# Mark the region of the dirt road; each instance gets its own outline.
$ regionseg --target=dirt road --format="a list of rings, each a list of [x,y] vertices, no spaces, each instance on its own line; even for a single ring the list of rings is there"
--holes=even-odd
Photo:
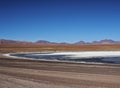
[[[3,57],[1,57],[0,60],[0,88],[120,88],[120,65],[95,65],[75,64],[69,63],[51,62],[39,61],[31,60],[19,59],[15,59]]]

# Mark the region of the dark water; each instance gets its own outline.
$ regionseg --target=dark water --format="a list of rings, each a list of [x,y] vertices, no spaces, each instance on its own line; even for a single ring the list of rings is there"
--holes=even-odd
[[[52,54],[50,53],[33,53],[31,54],[9,54],[12,56],[22,57],[31,58],[43,60],[48,60],[57,61],[55,60],[59,61],[63,61],[74,62],[78,62],[93,63],[107,63],[120,64],[120,57],[106,57],[102,58],[104,57],[100,58],[86,58],[88,59],[83,58],[79,58],[65,57],[69,55],[44,55],[47,54]],[[38,54],[40,55],[35,55]]]

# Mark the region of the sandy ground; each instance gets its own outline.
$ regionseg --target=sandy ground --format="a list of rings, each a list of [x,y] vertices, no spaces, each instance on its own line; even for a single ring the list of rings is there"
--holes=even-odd
[[[33,60],[17,59],[14,58],[14,59],[1,56],[0,57],[0,88],[120,88],[120,65],[94,65],[86,64],[88,65],[82,64],[63,63],[57,62],[53,62],[37,61]]]

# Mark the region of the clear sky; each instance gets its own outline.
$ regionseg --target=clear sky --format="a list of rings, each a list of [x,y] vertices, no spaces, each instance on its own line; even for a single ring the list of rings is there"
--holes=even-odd
[[[109,39],[120,40],[120,0],[0,0],[0,39],[4,39],[25,40],[30,41],[43,40],[47,40],[55,42],[74,42],[82,40],[87,41],[99,40],[104,39]]]

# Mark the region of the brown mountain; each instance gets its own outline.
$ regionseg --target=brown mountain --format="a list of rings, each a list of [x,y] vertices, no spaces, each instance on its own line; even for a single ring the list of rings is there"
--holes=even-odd
[[[116,41],[109,39],[106,39],[98,41],[93,41],[92,44],[120,44],[120,41]]]
[[[73,44],[120,44],[120,41],[116,41],[109,39],[105,39],[103,40],[90,42],[80,41]]]
[[[39,40],[36,42],[34,43],[41,44],[70,44],[66,42],[56,43],[58,42],[52,42],[44,40]]]
[[[73,44],[86,44],[86,42],[84,41],[80,41],[75,43]]]
[[[3,39],[0,39],[0,44],[29,44],[33,42],[22,41],[12,40]]]
[[[57,43],[44,40],[39,40],[36,42],[34,43],[41,44],[57,44]]]
[[[39,40],[36,42],[30,42],[24,41],[10,40],[4,39],[0,39],[0,44],[70,44],[70,43],[64,42],[60,43],[52,42],[44,40]],[[90,42],[90,43],[89,42],[81,41],[74,43],[71,44],[119,44],[120,44],[120,41],[116,41],[109,39],[105,39],[103,40]]]

